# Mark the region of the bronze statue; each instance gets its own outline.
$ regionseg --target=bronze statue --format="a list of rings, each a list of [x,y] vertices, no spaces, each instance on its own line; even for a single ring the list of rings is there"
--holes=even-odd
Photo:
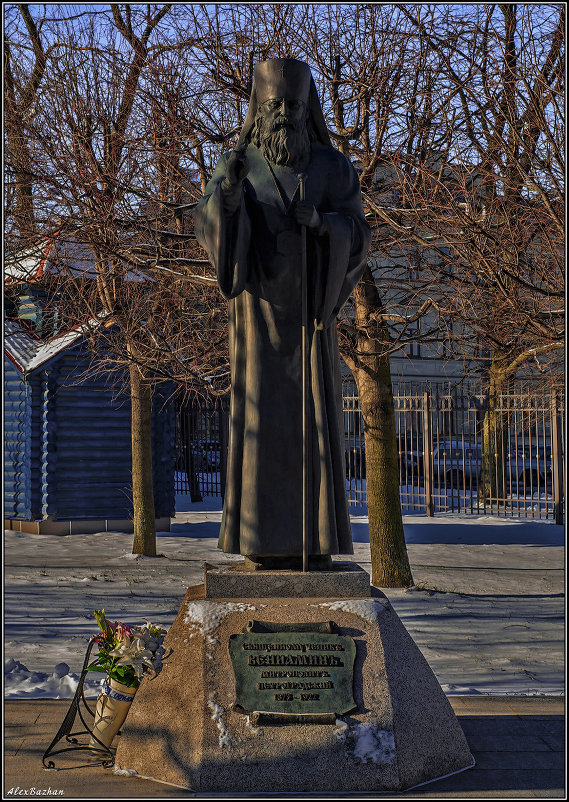
[[[336,316],[362,274],[371,232],[363,214],[358,176],[348,159],[331,145],[311,72],[307,64],[291,59],[272,59],[256,65],[248,113],[236,149],[222,156],[195,212],[195,231],[217,272],[220,288],[229,301],[232,386],[226,492],[219,544],[223,552],[245,554],[252,565],[266,567],[297,567],[303,550],[302,407],[302,267],[304,254],[307,274],[308,343],[307,478],[306,549],[311,570],[330,566],[330,555],[353,553],[345,487],[344,438],[341,411],[341,383]]]

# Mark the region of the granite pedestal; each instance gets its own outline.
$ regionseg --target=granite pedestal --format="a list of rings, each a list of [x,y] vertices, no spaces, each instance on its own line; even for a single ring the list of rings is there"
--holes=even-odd
[[[189,588],[164,644],[166,653],[158,676],[144,679],[129,712],[117,750],[115,768],[201,792],[399,791],[472,766],[473,762],[464,734],[436,678],[383,593],[369,586],[369,576],[358,566],[340,564],[320,575],[297,572],[269,572],[262,583],[263,572],[247,572],[227,566],[206,567],[204,585]],[[246,630],[253,620],[273,626],[324,624],[356,642],[353,675],[355,710],[320,721],[315,717],[288,723],[236,709],[236,683],[229,651],[230,637]],[[287,574],[286,587],[281,587],[282,574]]]

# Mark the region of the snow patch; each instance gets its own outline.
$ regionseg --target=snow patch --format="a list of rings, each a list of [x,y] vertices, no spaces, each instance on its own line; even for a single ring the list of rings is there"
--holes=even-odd
[[[207,644],[212,647],[221,645],[221,642],[216,638],[211,635],[207,635]],[[211,650],[207,650],[207,658],[213,660],[214,656]]]
[[[4,673],[4,692],[5,698],[27,698],[70,699],[74,696],[79,680],[79,675],[70,673],[68,664],[63,662],[57,664],[51,674],[38,671],[30,671],[23,663],[8,656],[5,660]],[[96,697],[100,691],[101,680],[100,676],[86,679],[84,685],[85,697]]]
[[[252,605],[240,602],[237,603],[231,602],[222,603],[209,601],[188,602],[184,622],[187,624],[194,624],[197,628],[197,630],[189,634],[190,639],[199,632],[208,636],[208,642],[212,644],[219,643],[210,634],[217,629],[226,616],[234,612],[238,612],[255,611],[257,609]]]
[[[348,729],[348,724],[344,721],[340,719],[336,719],[336,727],[333,731],[333,733],[338,740],[344,741],[346,737]]]
[[[348,736],[349,746],[345,754],[360,763],[371,762],[386,765],[392,763],[395,759],[395,743],[393,731],[381,729],[376,723],[362,722],[351,727]]]
[[[263,734],[263,729],[252,724],[249,714],[248,716],[247,714],[245,722],[247,727],[253,735],[262,736]]]
[[[227,747],[229,748],[233,745],[227,728],[223,720],[222,715],[225,711],[223,707],[214,702],[211,696],[207,704],[212,711],[212,719],[215,723],[219,731],[219,744],[220,748]]]
[[[192,789],[185,786],[172,783],[146,775],[142,775],[133,769],[123,769],[115,762],[113,769],[113,773],[117,775],[137,777],[143,779],[149,780],[176,788],[192,791]]]
[[[369,622],[374,623],[382,612],[391,608],[388,599],[377,599],[355,599],[341,600],[333,602],[323,602],[319,603],[318,607],[326,607],[331,610],[347,612],[355,614]]]
[[[129,552],[119,556],[121,560],[131,560],[136,562],[147,561],[153,562],[157,558],[162,558],[166,556],[166,555],[162,553],[158,553],[153,556],[137,554]]]
[[[450,683],[442,683],[441,687],[443,691],[446,695],[467,695],[465,696],[474,695],[480,695],[481,691],[472,686],[457,685]]]

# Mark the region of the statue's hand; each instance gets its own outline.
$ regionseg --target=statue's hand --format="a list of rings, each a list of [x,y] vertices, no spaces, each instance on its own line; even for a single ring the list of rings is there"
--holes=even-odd
[[[294,207],[294,217],[299,224],[306,226],[311,229],[318,229],[322,223],[322,219],[320,215],[312,204],[304,201],[298,201]]]
[[[225,211],[229,214],[233,214],[238,208],[241,202],[241,185],[249,170],[245,155],[245,146],[241,147],[232,151],[227,159],[226,168],[226,175],[221,184],[221,188],[223,193],[223,203]]]
[[[249,167],[247,163],[244,148],[242,147],[232,151],[227,159],[226,168],[226,176],[223,183],[223,189],[229,191],[233,190],[239,187],[249,171]]]

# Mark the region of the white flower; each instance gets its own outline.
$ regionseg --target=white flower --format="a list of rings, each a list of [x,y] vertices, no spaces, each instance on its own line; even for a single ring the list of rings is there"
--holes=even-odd
[[[115,664],[129,666],[134,669],[137,678],[141,678],[146,669],[154,673],[159,666],[164,651],[160,645],[162,638],[158,639],[145,627],[141,629],[136,629],[132,638],[124,635],[117,646],[108,653],[110,657],[118,658]]]
[[[153,660],[153,653],[143,648],[138,648],[135,641],[129,647],[123,646],[117,648],[110,653],[111,656],[118,658],[115,664],[119,665],[132,666],[137,677],[140,678],[144,672],[145,668],[150,669],[154,669]]]

